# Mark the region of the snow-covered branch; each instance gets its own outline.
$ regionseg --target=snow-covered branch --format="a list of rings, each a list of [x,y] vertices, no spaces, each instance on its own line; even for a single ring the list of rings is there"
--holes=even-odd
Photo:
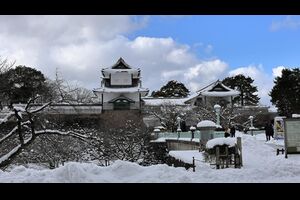
[[[19,145],[17,146],[8,153],[1,157],[0,158],[0,166],[3,165],[4,162],[9,160],[12,156],[18,153],[18,151],[20,151],[22,147],[20,146],[22,145]]]
[[[19,145],[14,148],[9,152],[0,158],[0,167],[3,167],[8,165],[14,156],[18,155],[20,151],[30,144],[35,140],[35,137],[32,137],[32,134],[30,137],[25,140],[24,139],[24,143]],[[57,130],[45,129],[47,130],[43,130],[35,131],[35,136],[43,135],[48,134],[53,134],[65,136],[70,136],[87,142],[88,136],[83,135],[72,131],[68,131],[66,132]],[[10,135],[12,135],[17,129],[17,127],[16,127],[11,131]]]
[[[36,108],[37,109],[30,111],[26,111],[29,113],[34,114],[41,111],[50,105],[52,102],[47,102],[49,103],[46,103],[40,107]]]
[[[58,130],[46,129],[44,130],[40,130],[35,132],[36,136],[44,134],[53,134],[65,136],[71,136],[84,141],[88,141],[87,140],[89,137],[85,135],[80,134],[72,131],[68,131],[66,132]]]
[[[4,141],[11,137],[16,131],[18,128],[18,126],[15,126],[9,133],[0,139],[0,144]]]
[[[15,113],[14,112],[11,112],[7,113],[7,114],[4,118],[0,119],[0,125],[7,122],[9,119],[13,117]]]

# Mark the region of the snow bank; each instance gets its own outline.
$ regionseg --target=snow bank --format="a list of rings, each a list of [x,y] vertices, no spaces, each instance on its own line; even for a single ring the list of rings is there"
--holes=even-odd
[[[211,182],[215,183],[232,182],[244,183],[247,182],[300,182],[300,155],[290,155],[286,160],[282,154],[276,156],[276,148],[267,144],[263,140],[259,140],[254,136],[244,134],[237,132],[235,136],[242,137],[243,157],[243,166],[241,169],[229,168],[217,170],[213,168],[208,163],[196,162],[196,171],[192,173],[192,169],[187,171],[183,168],[176,168],[165,165],[155,165],[147,167],[140,166],[137,164],[124,161],[117,161],[111,165],[106,167],[101,167],[91,163],[78,163],[72,162],[53,170],[45,169],[40,170],[31,168],[26,168],[22,166],[15,167],[9,172],[4,172],[0,170],[0,182],[33,182],[37,183],[50,182],[99,182],[104,183],[109,182],[140,183],[155,183],[159,182],[164,183],[183,183],[200,182],[204,183]],[[191,155],[184,155],[179,152],[180,156],[185,156],[188,160]],[[184,154],[190,154],[188,152]]]
[[[191,178],[187,178],[186,170],[183,168],[175,168],[164,165],[158,165],[146,167],[143,167],[135,163],[118,160],[108,167],[103,167],[90,163],[79,163],[73,162],[67,163],[63,166],[52,170],[48,169],[39,170],[28,168],[21,166],[16,167],[9,172],[0,172],[0,182],[9,182],[44,183],[69,183],[100,182],[104,183],[135,182],[149,183],[156,182],[192,182]],[[174,174],[178,174],[175,177]]]
[[[218,145],[229,145],[227,146],[231,147],[235,146],[236,142],[236,138],[216,138],[209,140],[206,144],[206,148],[211,149]]]

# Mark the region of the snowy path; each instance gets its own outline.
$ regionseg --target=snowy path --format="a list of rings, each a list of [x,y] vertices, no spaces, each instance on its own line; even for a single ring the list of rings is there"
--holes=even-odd
[[[237,136],[242,136],[243,156],[243,160],[244,166],[240,169],[230,168],[217,170],[212,168],[208,163],[199,162],[196,168],[196,172],[192,172],[191,168],[188,172],[183,168],[176,168],[165,165],[155,165],[147,167],[140,166],[137,164],[124,161],[117,161],[110,166],[106,167],[101,167],[94,164],[86,163],[68,163],[64,166],[53,170],[46,169],[42,170],[38,169],[26,168],[22,166],[15,167],[11,172],[4,172],[0,171],[0,182],[105,182],[145,182],[149,183],[156,182],[162,182],[166,183],[171,182],[300,182],[300,155],[289,155],[289,159],[285,159],[283,154],[276,156],[276,152],[274,148],[258,138],[248,135],[243,135],[237,132]]]

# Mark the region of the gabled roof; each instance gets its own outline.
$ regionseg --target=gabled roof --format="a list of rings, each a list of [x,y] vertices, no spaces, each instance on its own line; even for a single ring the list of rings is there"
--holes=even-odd
[[[204,89],[197,91],[204,96],[237,96],[241,93],[239,91],[232,89],[226,86],[219,80],[217,80],[217,81],[210,85]]]
[[[199,90],[195,93],[191,95],[190,96],[185,103],[187,103],[191,100],[201,95],[204,96],[213,96],[218,97],[218,96],[222,97],[227,96],[237,96],[241,93],[239,91],[232,89],[226,86],[219,80],[216,81],[206,86]]]
[[[229,89],[221,83],[220,82],[216,84],[215,84],[212,89],[208,90],[209,92],[218,91],[225,91],[223,92],[227,91],[230,91],[230,89]]]
[[[112,74],[120,72],[126,72],[132,74],[133,74],[133,78],[140,78],[140,68],[134,68],[127,64],[121,56],[116,63],[112,66],[107,68],[102,68],[102,73],[103,77],[101,78],[110,78],[109,75]]]
[[[132,67],[126,63],[122,57],[120,57],[116,63],[110,68],[115,69],[131,69]]]

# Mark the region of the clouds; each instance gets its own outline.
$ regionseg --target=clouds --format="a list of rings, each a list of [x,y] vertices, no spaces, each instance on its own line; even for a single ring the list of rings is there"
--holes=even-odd
[[[282,70],[286,68],[283,66],[279,66],[272,69],[272,71],[273,77],[277,77],[277,76],[281,77],[282,73]]]
[[[195,91],[212,82],[218,79],[222,79],[228,75],[233,75],[239,73],[244,73],[254,78],[259,87],[261,95],[266,95],[272,81],[272,76],[268,77],[261,66],[253,66],[243,67],[229,71],[231,66],[224,60],[214,55],[214,48],[211,44],[202,42],[189,45],[181,43],[172,37],[151,37],[146,35],[134,37],[130,37],[132,33],[147,26],[149,17],[139,16],[0,16],[0,56],[9,58],[11,60],[16,60],[18,64],[34,67],[41,71],[50,78],[54,78],[57,67],[65,79],[71,82],[78,82],[89,89],[100,87],[101,68],[112,66],[119,57],[123,57],[127,63],[134,67],[141,68],[142,74],[143,86],[147,87],[151,90],[157,90],[168,81],[174,79],[184,83],[191,91]],[[279,69],[274,69],[276,74]],[[196,51],[200,54],[196,56]]]
[[[92,75],[99,73],[99,65],[107,63],[101,62],[102,58],[106,57],[104,49],[110,53],[110,47],[122,40],[122,36],[145,26],[147,22],[148,17],[112,16],[75,16],[0,16],[0,40],[1,44],[0,51],[2,57],[7,57],[11,60],[16,60],[18,64],[22,64],[37,68],[48,76],[53,78],[55,69],[57,67],[61,68],[63,76],[69,79],[78,79],[83,82],[88,81],[86,86],[90,87],[100,81],[95,79],[99,76]]]
[[[284,29],[290,29],[294,30],[299,28],[300,26],[300,19],[295,19],[295,17],[289,16],[288,16],[283,19],[284,20],[278,21],[273,22],[275,21],[273,21],[270,27],[270,30],[273,31],[278,31]]]
[[[228,66],[225,62],[219,59],[213,59],[205,61],[199,59],[194,53],[189,45],[179,43],[171,37],[155,37],[139,36],[130,40],[128,35],[136,30],[143,28],[147,25],[148,17],[124,16],[0,16],[0,41],[1,43],[0,52],[3,57],[7,57],[11,60],[16,60],[18,64],[34,67],[41,71],[50,78],[54,78],[56,68],[58,68],[64,78],[69,81],[73,82],[75,81],[80,82],[86,87],[90,89],[99,87],[100,83],[100,70],[104,67],[109,67],[115,63],[119,57],[123,57],[128,63],[134,67],[138,67],[142,69],[143,85],[153,90],[157,90],[170,79],[175,79],[184,83],[194,91],[205,84],[214,80],[226,70]],[[209,54],[213,49],[212,45],[208,44],[202,44]]]

